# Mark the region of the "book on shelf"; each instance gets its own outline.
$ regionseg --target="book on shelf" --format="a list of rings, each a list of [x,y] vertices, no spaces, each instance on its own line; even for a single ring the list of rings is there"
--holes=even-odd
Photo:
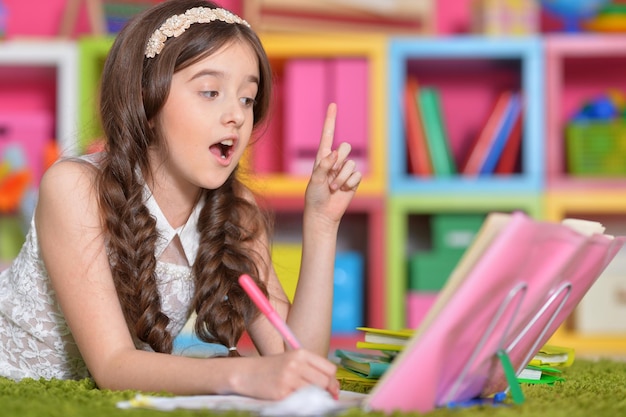
[[[507,106],[502,118],[500,126],[493,138],[485,159],[480,169],[480,175],[493,174],[497,165],[508,142],[511,138],[512,133],[517,121],[521,117],[522,105],[522,101],[519,93],[514,93],[510,95]]]
[[[420,176],[431,176],[433,171],[421,116],[419,106],[419,84],[416,78],[409,76],[406,81],[404,95],[404,115],[405,137],[408,153],[409,173]]]
[[[433,167],[433,173],[437,176],[450,176],[457,173],[456,164],[452,152],[447,133],[443,115],[440,94],[438,90],[434,88],[421,86],[418,91],[419,109],[431,162]]]
[[[509,138],[507,140],[504,148],[495,168],[495,173],[499,175],[509,175],[515,172],[521,160],[521,150],[523,126],[523,109],[514,125]]]
[[[462,164],[461,173],[468,176],[477,176],[485,162],[492,145],[493,140],[500,129],[505,114],[511,97],[513,93],[508,90],[503,90],[498,96],[482,127],[471,146],[465,159]]]
[[[335,354],[339,360],[339,365],[364,377],[372,379],[377,379],[381,377],[390,366],[392,360],[391,356],[354,351],[343,349],[336,349]]]

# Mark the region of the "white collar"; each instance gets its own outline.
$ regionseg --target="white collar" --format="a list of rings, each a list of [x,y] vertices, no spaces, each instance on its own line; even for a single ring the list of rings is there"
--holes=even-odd
[[[204,203],[203,199],[197,203],[185,224],[176,230],[169,224],[148,186],[144,184],[144,196],[145,204],[151,215],[155,217],[158,235],[155,252],[155,256],[158,258],[172,241],[177,234],[179,236],[186,258],[190,266],[194,264],[196,257],[199,244],[199,233],[197,229],[198,219]]]

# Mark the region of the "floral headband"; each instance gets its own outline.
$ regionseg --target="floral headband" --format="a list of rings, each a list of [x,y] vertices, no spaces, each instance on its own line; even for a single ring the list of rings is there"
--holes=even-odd
[[[249,23],[238,16],[227,10],[220,8],[196,7],[188,10],[183,14],[173,16],[167,19],[151,36],[146,45],[145,54],[146,58],[152,58],[161,52],[167,39],[171,37],[179,37],[192,23],[209,23],[216,20],[224,22],[242,24],[250,28]]]

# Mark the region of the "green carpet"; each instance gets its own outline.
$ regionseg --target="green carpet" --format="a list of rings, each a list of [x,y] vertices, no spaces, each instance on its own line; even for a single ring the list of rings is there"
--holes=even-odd
[[[522,387],[527,400],[521,405],[478,407],[463,409],[439,409],[427,414],[433,417],[453,416],[457,417],[472,416],[517,417],[534,416],[566,417],[591,416],[626,416],[626,363],[603,360],[595,362],[578,359],[572,367],[565,370],[564,375],[567,381],[551,386],[526,385]],[[117,416],[134,417],[166,416],[171,417],[193,416],[198,417],[214,415],[224,417],[247,415],[243,413],[213,413],[206,411],[191,411],[179,410],[167,413],[148,410],[121,410],[116,408],[116,402],[134,397],[135,393],[130,391],[118,392],[97,389],[91,381],[43,381],[27,380],[17,383],[0,378],[0,416],[5,417],[32,417],[58,416],[113,417]],[[354,417],[366,415],[381,417],[381,413],[365,413],[359,410],[351,410],[344,414],[347,417]],[[394,417],[420,415],[417,413],[405,414],[395,413]],[[420,381],[417,374],[416,381]]]

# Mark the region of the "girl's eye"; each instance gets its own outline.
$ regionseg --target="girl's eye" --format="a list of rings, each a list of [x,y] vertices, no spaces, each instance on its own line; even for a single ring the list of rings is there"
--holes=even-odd
[[[218,92],[216,91],[202,91],[201,94],[202,95],[208,98],[214,98],[218,96]]]
[[[252,107],[256,104],[256,100],[252,98],[244,97],[240,99],[244,106],[247,107]]]

